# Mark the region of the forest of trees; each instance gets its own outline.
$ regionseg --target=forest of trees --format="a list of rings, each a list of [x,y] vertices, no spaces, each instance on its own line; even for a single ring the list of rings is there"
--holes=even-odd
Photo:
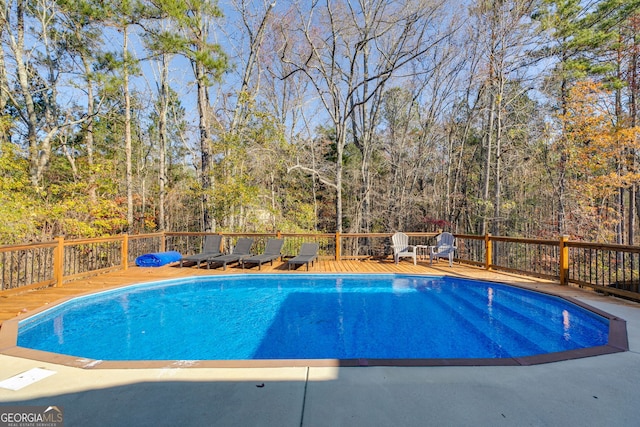
[[[48,240],[60,234],[70,238],[159,231],[310,232],[374,232],[447,230],[462,233],[549,238],[567,234],[574,239],[635,245],[640,227],[640,0],[284,0],[0,0],[0,245]]]

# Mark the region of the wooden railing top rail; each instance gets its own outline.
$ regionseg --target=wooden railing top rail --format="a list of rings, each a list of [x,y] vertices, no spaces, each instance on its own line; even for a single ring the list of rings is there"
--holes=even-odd
[[[460,234],[455,234],[454,232],[454,237],[463,239],[476,240],[485,240],[485,236],[483,235]],[[437,235],[439,233],[434,233],[434,235]]]
[[[147,238],[162,237],[167,233],[157,232],[159,233],[148,233],[144,234],[128,235],[128,239],[130,240]]]
[[[498,236],[489,236],[489,239],[496,242],[513,242],[530,244],[534,244],[551,245],[558,246],[560,241],[556,240],[538,239],[526,238],[517,238]]]
[[[68,246],[84,244],[104,243],[120,241],[124,240],[124,236],[114,236],[112,237],[88,238],[84,239],[64,240],[64,246]]]
[[[306,239],[335,239],[337,235],[334,233],[281,233],[276,234],[273,235],[275,236]]]
[[[220,233],[215,233],[197,232],[165,232],[164,234],[168,236],[198,236],[208,234],[222,234]]]
[[[264,233],[260,232],[165,232],[164,235],[169,236],[198,236],[211,235],[238,236],[265,236],[276,235],[276,232],[271,233],[265,232]]]
[[[625,252],[640,253],[640,246],[635,246],[616,244],[610,244],[594,243],[578,241],[568,241],[564,244],[569,247],[580,248],[589,248],[605,250],[621,251]]]
[[[392,232],[385,233],[340,233],[340,237],[349,238],[385,238],[393,236],[396,233]],[[411,237],[434,237],[440,233],[430,232],[406,232],[404,233]]]
[[[34,249],[38,248],[55,247],[58,243],[55,241],[47,241],[49,242],[44,242],[32,243],[16,245],[6,245],[0,246],[0,252],[16,251]]]
[[[227,236],[259,236],[276,235],[289,236],[312,237],[335,237],[337,233],[312,233],[290,232],[271,232],[267,233],[257,232],[254,233],[248,232],[171,232],[166,232],[165,235],[170,236],[196,236],[210,234],[219,234]],[[377,233],[338,233],[342,237],[387,237],[392,236],[395,232],[381,232]],[[435,236],[439,234],[438,232],[406,232],[405,234],[412,236]],[[478,238],[482,239],[485,237],[481,236]],[[130,236],[132,239],[134,236]]]

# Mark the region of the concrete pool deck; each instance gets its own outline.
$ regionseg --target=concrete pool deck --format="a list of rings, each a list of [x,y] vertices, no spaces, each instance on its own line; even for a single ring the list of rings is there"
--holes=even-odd
[[[640,391],[640,305],[571,288],[563,288],[558,291],[626,320],[630,351],[626,352],[531,366],[469,367],[312,367],[235,369],[172,367],[157,369],[83,369],[0,354],[0,381],[37,367],[53,370],[55,374],[16,391],[0,388],[0,405],[42,405],[63,407],[65,426],[350,426],[495,426],[499,425],[568,426],[635,426],[640,418],[640,406],[636,400]]]

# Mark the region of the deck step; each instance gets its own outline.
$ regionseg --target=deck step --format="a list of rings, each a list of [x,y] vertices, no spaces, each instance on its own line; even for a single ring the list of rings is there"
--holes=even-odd
[[[475,330],[492,342],[491,348],[499,350],[500,357],[516,357],[535,354],[545,353],[546,351],[532,339],[524,335],[506,322],[507,319],[497,319],[489,315],[486,305],[483,305],[482,299],[473,299],[461,292],[453,292],[450,287],[443,288],[444,300],[449,304],[459,317],[462,317],[467,324],[473,324]],[[517,325],[524,330],[527,330],[524,325]]]

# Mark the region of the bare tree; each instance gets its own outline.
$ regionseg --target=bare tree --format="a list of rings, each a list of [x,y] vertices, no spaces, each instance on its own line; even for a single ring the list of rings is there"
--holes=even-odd
[[[484,173],[482,194],[483,210],[479,232],[483,234],[489,231],[488,224],[493,224],[492,232],[498,233],[501,220],[502,188],[502,157],[504,146],[504,114],[506,106],[522,94],[517,92],[508,94],[505,89],[508,82],[524,81],[523,67],[527,64],[528,47],[533,35],[529,18],[533,10],[534,2],[530,0],[501,0],[496,2],[482,3],[471,9],[472,15],[475,19],[475,39],[484,58],[482,78],[481,97],[485,113],[483,137],[484,144]],[[493,182],[493,198],[490,191]],[[526,85],[523,90],[528,90]]]
[[[9,100],[9,86],[5,58],[4,49],[0,47],[0,112],[4,112]],[[0,143],[9,142],[9,133],[10,123],[2,116],[0,116]],[[4,33],[9,29],[4,25],[0,25],[0,40],[3,40],[5,36]],[[6,15],[6,1],[1,1],[0,6],[5,10],[1,12],[2,16]]]
[[[237,52],[236,56],[243,64],[240,71],[240,86],[237,92],[236,104],[233,111],[230,123],[230,130],[233,134],[240,128],[245,120],[250,101],[259,91],[259,83],[260,69],[259,62],[261,49],[265,38],[265,31],[269,25],[273,10],[276,5],[276,1],[271,1],[264,5],[263,10],[255,11],[250,10],[250,3],[256,3],[246,0],[232,0],[232,4],[241,18],[241,32],[246,39],[246,51]]]
[[[294,166],[317,176],[336,192],[336,230],[341,232],[343,228],[343,162],[350,129],[354,132],[352,136],[363,156],[363,179],[368,180],[368,164],[375,125],[378,121],[381,96],[387,83],[413,61],[427,53],[446,36],[436,30],[438,15],[444,11],[445,1],[411,0],[400,2],[385,0],[369,2],[344,0],[323,2],[315,1],[309,5],[305,2],[298,3],[294,11],[298,25],[290,31],[302,34],[304,43],[294,46],[294,36],[286,37],[280,52],[282,61],[290,65],[292,70],[285,78],[302,72],[312,84],[336,132],[335,164],[333,177],[320,176],[317,170],[301,164]],[[364,184],[364,198],[369,184]],[[365,209],[369,209],[367,201]]]
[[[87,114],[76,116],[73,105],[64,111],[58,103],[58,90],[59,78],[62,71],[59,63],[65,54],[61,44],[55,39],[56,33],[51,31],[56,22],[58,10],[54,1],[42,0],[31,2],[17,0],[15,1],[1,1],[0,6],[0,27],[2,27],[3,45],[7,47],[10,58],[3,55],[4,75],[8,84],[2,86],[2,97],[13,105],[24,128],[24,134],[28,147],[31,183],[36,188],[41,187],[42,178],[50,160],[54,139],[62,129],[84,123],[88,118]],[[36,37],[40,41],[35,49],[25,45],[25,38]],[[31,29],[37,32],[33,34],[27,33]]]
[[[214,20],[221,17],[222,13],[217,3],[207,0],[188,1],[160,0],[155,0],[151,2],[157,9],[159,15],[164,16],[172,22],[172,30],[149,33],[153,39],[157,49],[186,57],[191,63],[197,90],[197,107],[200,149],[200,170],[202,221],[202,229],[206,231],[213,231],[215,227],[211,204],[214,184],[212,171],[213,155],[212,151],[211,106],[209,89],[212,83],[221,76],[228,66],[227,58],[219,44],[212,41],[212,27]]]
[[[168,137],[167,122],[168,118],[170,97],[169,78],[169,71],[170,55],[166,54],[162,54],[160,60],[160,79],[159,102],[160,100],[158,119],[159,145],[158,149],[159,153],[158,177],[159,189],[159,198],[158,205],[159,209],[158,216],[158,223],[160,230],[166,230],[166,222],[165,207],[167,177],[166,156],[168,144]]]

